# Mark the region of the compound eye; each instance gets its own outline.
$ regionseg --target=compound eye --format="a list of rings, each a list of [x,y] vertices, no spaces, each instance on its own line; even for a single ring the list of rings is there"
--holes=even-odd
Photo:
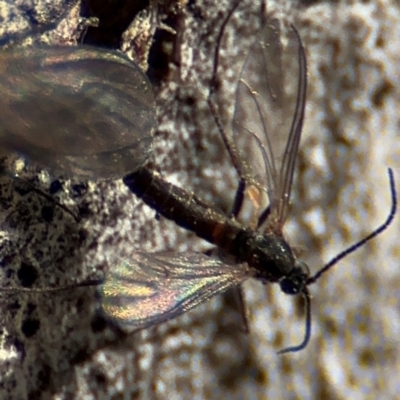
[[[285,293],[289,295],[295,295],[299,293],[304,291],[309,275],[309,269],[307,265],[303,262],[296,262],[295,266],[289,275],[285,277],[279,282],[280,284],[281,290]]]
[[[300,291],[300,287],[289,277],[290,278],[285,278],[280,281],[280,286],[283,293],[290,295],[295,295],[299,293]]]

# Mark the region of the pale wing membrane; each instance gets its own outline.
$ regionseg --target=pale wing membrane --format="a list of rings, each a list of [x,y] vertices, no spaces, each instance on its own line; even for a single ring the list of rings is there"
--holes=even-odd
[[[50,46],[46,47],[14,47],[0,52],[1,70],[0,86],[3,92],[0,101],[0,118],[2,122],[0,130],[0,145],[10,151],[21,153],[33,161],[62,173],[104,178],[119,177],[138,168],[145,160],[149,154],[155,120],[155,102],[150,83],[140,69],[122,54],[112,51],[86,46]]]
[[[251,174],[257,181],[260,187],[266,187],[270,205],[270,215],[267,223],[278,231],[282,228],[286,216],[295,159],[300,138],[305,98],[305,71],[304,50],[299,68],[299,51],[300,43],[292,28],[284,29],[278,20],[273,19],[268,21],[259,33],[250,51],[241,73],[241,78],[238,85],[236,103],[233,125],[234,139],[237,147],[242,147],[247,142],[248,162]],[[302,92],[298,97],[298,90],[301,85]]]
[[[102,303],[105,314],[117,322],[119,326],[136,329],[150,326],[176,317],[189,310],[230,287],[241,283],[250,276],[250,272],[245,268],[239,268],[227,265],[216,259],[211,258],[199,253],[137,253],[129,260],[122,260],[118,266],[111,271],[102,289],[103,298]]]
[[[290,46],[289,51],[285,53],[285,58],[289,58],[287,65],[292,64],[293,77],[298,80],[292,82],[293,87],[296,91],[295,96],[292,100],[294,105],[294,112],[292,116],[292,123],[290,128],[290,132],[281,167],[280,178],[280,190],[282,201],[279,210],[279,221],[282,226],[287,216],[295,166],[303,125],[306,101],[307,81],[307,68],[305,52],[300,37],[295,29],[292,25],[289,34],[289,42]]]

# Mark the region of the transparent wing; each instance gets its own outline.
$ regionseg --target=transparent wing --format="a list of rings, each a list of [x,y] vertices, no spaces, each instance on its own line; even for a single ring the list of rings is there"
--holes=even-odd
[[[249,53],[241,73],[241,78],[238,86],[233,125],[233,134],[235,143],[238,148],[246,147],[247,154],[251,155],[247,163],[252,175],[260,186],[266,188],[269,200],[270,213],[266,224],[279,233],[284,223],[287,213],[296,157],[301,134],[305,106],[307,78],[305,53],[296,30],[292,26],[285,30],[277,19],[269,20],[259,33]]]
[[[155,122],[155,101],[150,83],[138,67],[123,55],[117,52],[88,46],[50,46],[46,47],[11,47],[0,52],[0,87],[1,91],[0,104],[0,146],[8,151],[21,153],[33,161],[64,174],[94,178],[106,178],[119,177],[138,168],[145,160],[149,154]]]
[[[216,259],[211,258],[199,253],[137,253],[129,260],[124,260],[114,269],[110,273],[101,289],[103,295],[102,304],[105,314],[117,322],[122,327],[140,328],[160,323],[176,317],[232,286],[239,284],[249,277],[250,273],[245,265],[229,266]]]

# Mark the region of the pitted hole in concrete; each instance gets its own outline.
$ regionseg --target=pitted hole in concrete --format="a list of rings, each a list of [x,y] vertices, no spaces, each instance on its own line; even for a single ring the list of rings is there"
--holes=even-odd
[[[38,371],[37,376],[37,386],[39,391],[43,391],[49,388],[50,384],[52,380],[51,378],[52,374],[52,370],[50,366],[46,364],[43,364],[41,369]]]
[[[17,275],[19,280],[21,284],[24,288],[30,288],[34,284],[38,277],[38,273],[36,269],[36,268],[31,265],[24,262],[21,262],[20,268],[18,270]]]
[[[84,196],[88,191],[88,185],[86,184],[73,184],[71,187],[72,194],[71,192],[72,198],[79,198]]]
[[[54,206],[43,206],[41,211],[41,215],[44,221],[48,223],[50,223],[53,221],[54,213]]]
[[[24,334],[26,338],[31,338],[37,333],[40,328],[40,322],[38,319],[34,318],[27,318],[22,322],[21,329],[22,333]]]
[[[395,88],[392,82],[386,80],[382,82],[382,84],[377,87],[372,94],[372,102],[374,106],[378,109],[382,108],[385,104],[387,98],[393,95]]]
[[[93,333],[99,333],[105,330],[107,326],[107,322],[105,318],[103,316],[99,315],[95,315],[92,320],[90,325]]]
[[[59,180],[54,180],[56,181],[52,181],[49,188],[49,192],[52,196],[53,195],[57,193],[63,189],[63,185],[62,184]]]

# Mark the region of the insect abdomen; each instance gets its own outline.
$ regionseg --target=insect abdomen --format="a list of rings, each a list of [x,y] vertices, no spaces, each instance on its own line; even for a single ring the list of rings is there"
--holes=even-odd
[[[199,237],[208,241],[227,251],[231,252],[232,243],[238,234],[242,229],[236,221],[228,218],[212,209],[193,194],[186,191],[164,180],[157,174],[146,168],[142,168],[137,171],[123,178],[124,182],[132,192],[140,198],[149,206],[166,218],[172,220],[178,225],[193,232]]]

